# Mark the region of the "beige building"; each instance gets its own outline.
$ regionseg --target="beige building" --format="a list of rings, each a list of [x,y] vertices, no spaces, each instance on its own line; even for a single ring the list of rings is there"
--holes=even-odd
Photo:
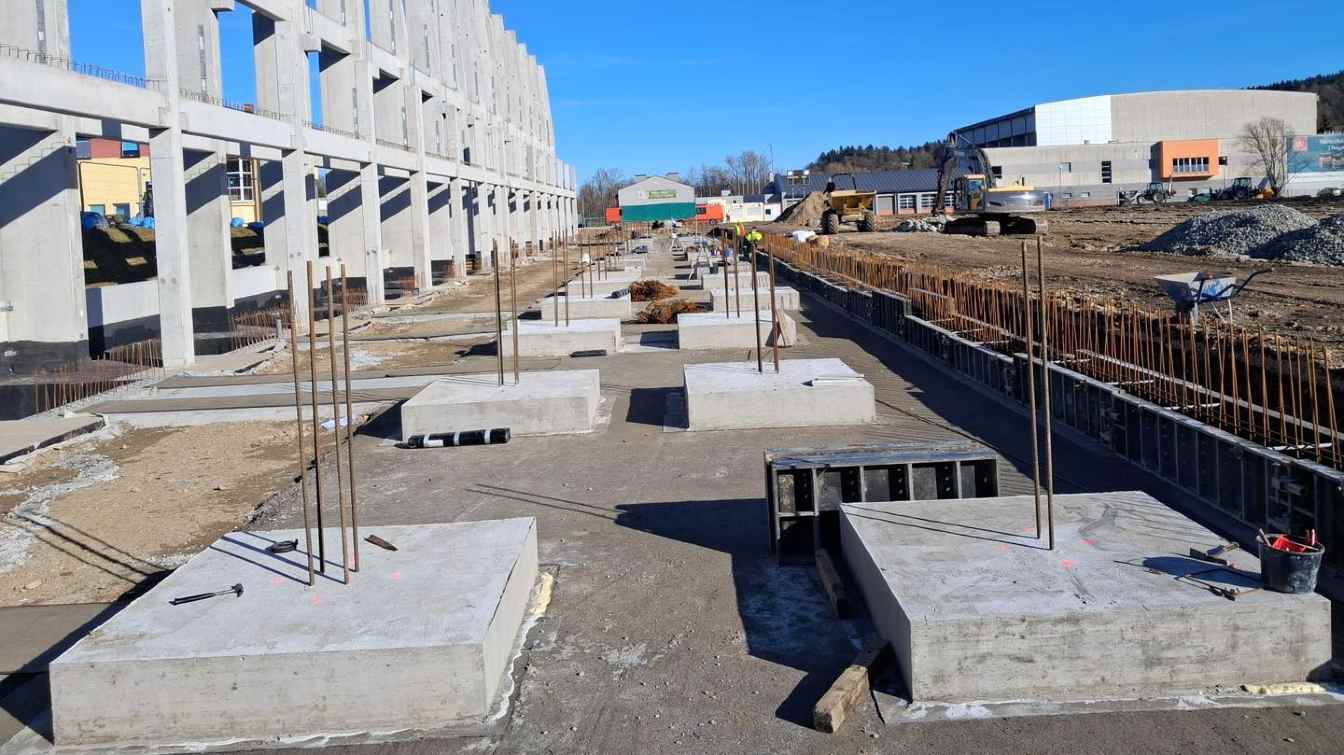
[[[1314,135],[1317,121],[1317,94],[1256,90],[1196,90],[1107,95],[1044,103],[957,129],[955,133],[968,142],[985,148],[993,173],[1002,181],[1024,183],[1050,192],[1057,204],[1113,203],[1121,190],[1139,189],[1156,180],[1165,183],[1181,197],[1212,188],[1223,188],[1236,177],[1248,176],[1258,183],[1262,177],[1239,138],[1246,125],[1267,116],[1283,120],[1296,135]],[[1320,187],[1309,180],[1293,180],[1284,194],[1314,194]]]
[[[107,139],[80,140],[78,147],[78,171],[82,210],[131,219],[144,213],[142,204],[146,188],[152,186],[149,149],[146,145]],[[227,178],[232,217],[248,224],[262,219],[257,160],[233,157],[227,161]]]

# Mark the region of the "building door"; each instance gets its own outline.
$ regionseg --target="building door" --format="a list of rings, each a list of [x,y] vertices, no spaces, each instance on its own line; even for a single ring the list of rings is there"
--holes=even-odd
[[[895,195],[879,195],[876,199],[876,211],[879,216],[895,215]]]

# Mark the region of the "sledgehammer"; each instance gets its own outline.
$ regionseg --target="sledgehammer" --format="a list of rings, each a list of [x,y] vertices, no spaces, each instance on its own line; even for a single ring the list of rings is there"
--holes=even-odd
[[[170,604],[174,606],[208,599],[232,593],[239,597],[243,594],[244,589],[241,583],[239,583],[226,590],[215,592],[191,595],[177,598],[170,600]]]

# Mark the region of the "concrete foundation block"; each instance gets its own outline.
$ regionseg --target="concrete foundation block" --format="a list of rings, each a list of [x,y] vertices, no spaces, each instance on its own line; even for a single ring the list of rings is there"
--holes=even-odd
[[[526,357],[552,357],[567,356],[577,351],[606,350],[609,354],[618,352],[622,343],[621,322],[616,319],[594,319],[572,320],[567,324],[562,319],[558,327],[553,320],[534,320],[520,321],[518,336],[520,355]],[[504,331],[501,347],[507,356],[513,355],[512,327]]]
[[[712,274],[707,268],[700,268],[696,280],[702,289],[721,289],[725,287],[725,277],[721,268]],[[744,265],[735,276],[730,269],[727,278],[727,283],[733,290],[740,284],[744,293],[749,292],[752,287],[752,275],[748,267]],[[768,290],[770,281],[768,272],[756,272],[756,284],[763,292]]]
[[[775,293],[776,307],[781,310],[796,311],[800,309],[800,296],[798,290],[788,287],[776,286]],[[730,311],[736,312],[738,305],[738,299],[736,291],[730,291],[726,296],[722,288],[711,288],[713,311],[718,312]],[[749,288],[744,288],[741,294],[741,307],[744,312],[750,310],[756,302],[757,297],[753,296]],[[770,310],[769,289],[765,288],[760,291],[759,300],[759,308],[763,310]]]
[[[516,436],[563,434],[589,432],[594,429],[600,400],[600,379],[598,370],[524,372],[518,385],[512,384],[512,374],[506,372],[505,386],[498,386],[496,373],[453,376],[437,380],[401,406],[402,440],[418,435],[482,429],[507,428]]]
[[[741,317],[733,313],[712,312],[708,313],[680,313],[677,318],[679,350],[754,349],[757,345],[757,318],[754,313],[744,312]],[[797,340],[796,320],[781,311],[780,322],[782,334],[781,347],[794,345]],[[761,311],[759,319],[760,343],[765,346],[771,346],[772,324],[770,311]]]
[[[876,416],[873,386],[837,358],[781,360],[779,374],[768,363],[763,374],[758,372],[756,361],[689,365],[683,367],[689,430],[715,430],[864,424],[873,422]]]
[[[537,537],[534,518],[465,523],[364,528],[399,546],[393,552],[362,544],[359,571],[348,586],[341,584],[339,529],[324,531],[329,563],[313,588],[308,586],[302,530],[229,534],[211,545],[51,663],[50,678],[55,745],[97,747],[99,752],[132,745],[186,751],[329,735],[444,728],[457,724],[477,724],[499,708],[537,572]],[[244,593],[173,606],[170,598],[222,590],[238,582]],[[264,550],[273,542],[298,538],[300,550],[275,556]]]
[[[1207,551],[1224,540],[1142,492],[1055,495],[1055,551],[1036,538],[1032,496],[842,505],[841,540],[843,553],[882,637],[891,644],[915,702],[1071,701],[1175,696],[1221,687],[1306,680],[1331,657],[1329,601],[1315,594],[1289,595],[1257,590],[1230,601],[1180,577],[1192,574],[1226,588],[1252,588],[1260,585],[1258,559],[1242,551],[1231,552],[1232,571],[1186,557],[1192,547]]]
[[[568,307],[568,316],[571,321],[578,319],[609,319],[613,318],[623,321],[632,318],[633,309],[629,296],[622,296],[618,298],[577,296],[577,287],[572,287]],[[566,314],[565,295],[557,297],[548,297],[540,303],[541,319],[554,321],[557,307],[561,321],[565,320]]]

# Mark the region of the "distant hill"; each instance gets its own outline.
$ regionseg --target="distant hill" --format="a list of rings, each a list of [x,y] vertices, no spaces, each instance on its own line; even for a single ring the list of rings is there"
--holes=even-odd
[[[1252,89],[1290,91],[1315,92],[1319,96],[1318,119],[1318,132],[1344,131],[1344,70],[1329,74],[1325,74],[1299,79],[1282,81],[1267,85],[1251,87]]]
[[[845,146],[821,153],[807,168],[813,172],[832,174],[836,173],[910,169],[923,169],[936,167],[934,154],[940,142],[928,142],[921,145],[908,147],[868,146]]]

